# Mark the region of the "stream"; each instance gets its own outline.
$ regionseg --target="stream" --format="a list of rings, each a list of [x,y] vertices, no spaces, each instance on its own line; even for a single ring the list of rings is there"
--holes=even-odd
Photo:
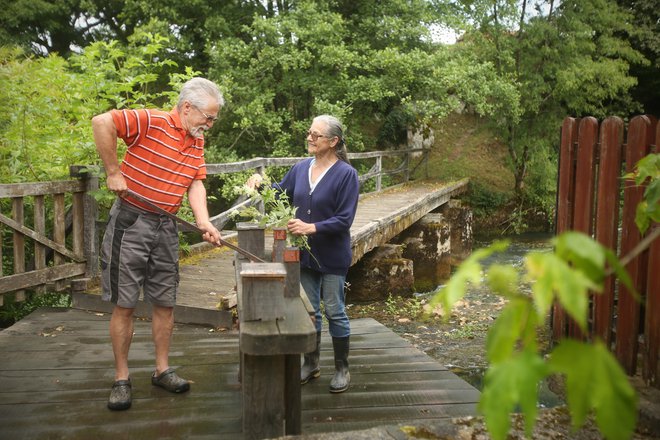
[[[481,238],[475,239],[473,246],[474,250],[489,246],[496,240],[508,239],[511,243],[506,251],[493,254],[481,263],[485,269],[494,264],[511,265],[516,268],[522,270],[524,256],[530,252],[552,252],[551,242],[552,234],[531,233],[507,237]],[[483,387],[483,380],[487,368],[479,367],[450,366],[451,370],[460,377],[481,391]],[[563,400],[549,389],[547,382],[543,381],[539,387],[539,407],[548,408],[564,404]],[[465,297],[480,297],[483,293],[482,288],[471,288]],[[422,297],[429,294],[418,294]]]

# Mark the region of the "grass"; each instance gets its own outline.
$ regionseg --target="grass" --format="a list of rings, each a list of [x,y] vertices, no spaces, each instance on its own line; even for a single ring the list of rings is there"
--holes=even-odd
[[[474,182],[488,187],[495,191],[505,193],[509,196],[513,194],[514,178],[512,171],[507,165],[508,157],[507,147],[497,140],[487,125],[476,116],[468,115],[451,114],[441,121],[436,122],[433,126],[435,137],[434,147],[430,154],[428,167],[430,177],[445,180],[450,180],[468,177]],[[423,170],[419,171],[420,177]]]

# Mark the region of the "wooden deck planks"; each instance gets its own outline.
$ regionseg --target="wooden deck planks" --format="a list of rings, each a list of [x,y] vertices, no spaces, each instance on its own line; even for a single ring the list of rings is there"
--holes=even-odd
[[[112,355],[108,333],[109,315],[72,309],[40,309],[7,330],[0,332],[0,439],[163,439],[241,438],[241,395],[238,380],[238,335],[235,331],[217,332],[203,326],[177,324],[172,343],[171,364],[185,377],[193,381],[191,392],[181,395],[173,395],[150,384],[150,375],[153,367],[153,348],[150,337],[150,321],[136,320],[134,341],[129,358],[133,383],[134,406],[127,412],[112,412],[105,407],[113,376]],[[337,432],[397,423],[430,421],[454,416],[474,414],[479,395],[478,391],[385,327],[372,319],[352,320],[351,354],[349,358],[352,382],[349,392],[336,395],[328,393],[328,386],[333,370],[331,339],[327,333],[323,333],[321,357],[322,375],[302,388],[302,433]]]

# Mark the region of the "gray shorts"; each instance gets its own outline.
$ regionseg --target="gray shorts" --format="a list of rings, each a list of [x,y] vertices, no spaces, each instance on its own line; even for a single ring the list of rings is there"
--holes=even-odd
[[[179,282],[179,267],[178,254],[179,246],[177,224],[166,216],[148,212],[117,199],[111,210],[109,220],[104,237],[101,252],[103,299],[125,308],[134,308],[143,289],[144,300],[156,305],[166,307],[174,307],[176,300],[176,295]]]

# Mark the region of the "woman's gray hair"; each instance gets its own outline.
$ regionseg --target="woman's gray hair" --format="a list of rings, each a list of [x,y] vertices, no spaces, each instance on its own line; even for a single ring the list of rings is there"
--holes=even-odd
[[[197,77],[189,80],[182,86],[179,96],[177,106],[178,110],[182,108],[185,101],[189,101],[194,106],[201,108],[206,107],[209,103],[209,99],[216,100],[221,109],[225,104],[223,96],[217,85],[213,82],[204,78]]]
[[[326,130],[323,134],[329,138],[337,137],[338,141],[335,147],[335,152],[338,158],[343,161],[350,164],[343,132],[343,126],[340,120],[334,116],[325,114],[326,115],[320,115],[314,118],[314,122],[319,121],[326,123]]]

